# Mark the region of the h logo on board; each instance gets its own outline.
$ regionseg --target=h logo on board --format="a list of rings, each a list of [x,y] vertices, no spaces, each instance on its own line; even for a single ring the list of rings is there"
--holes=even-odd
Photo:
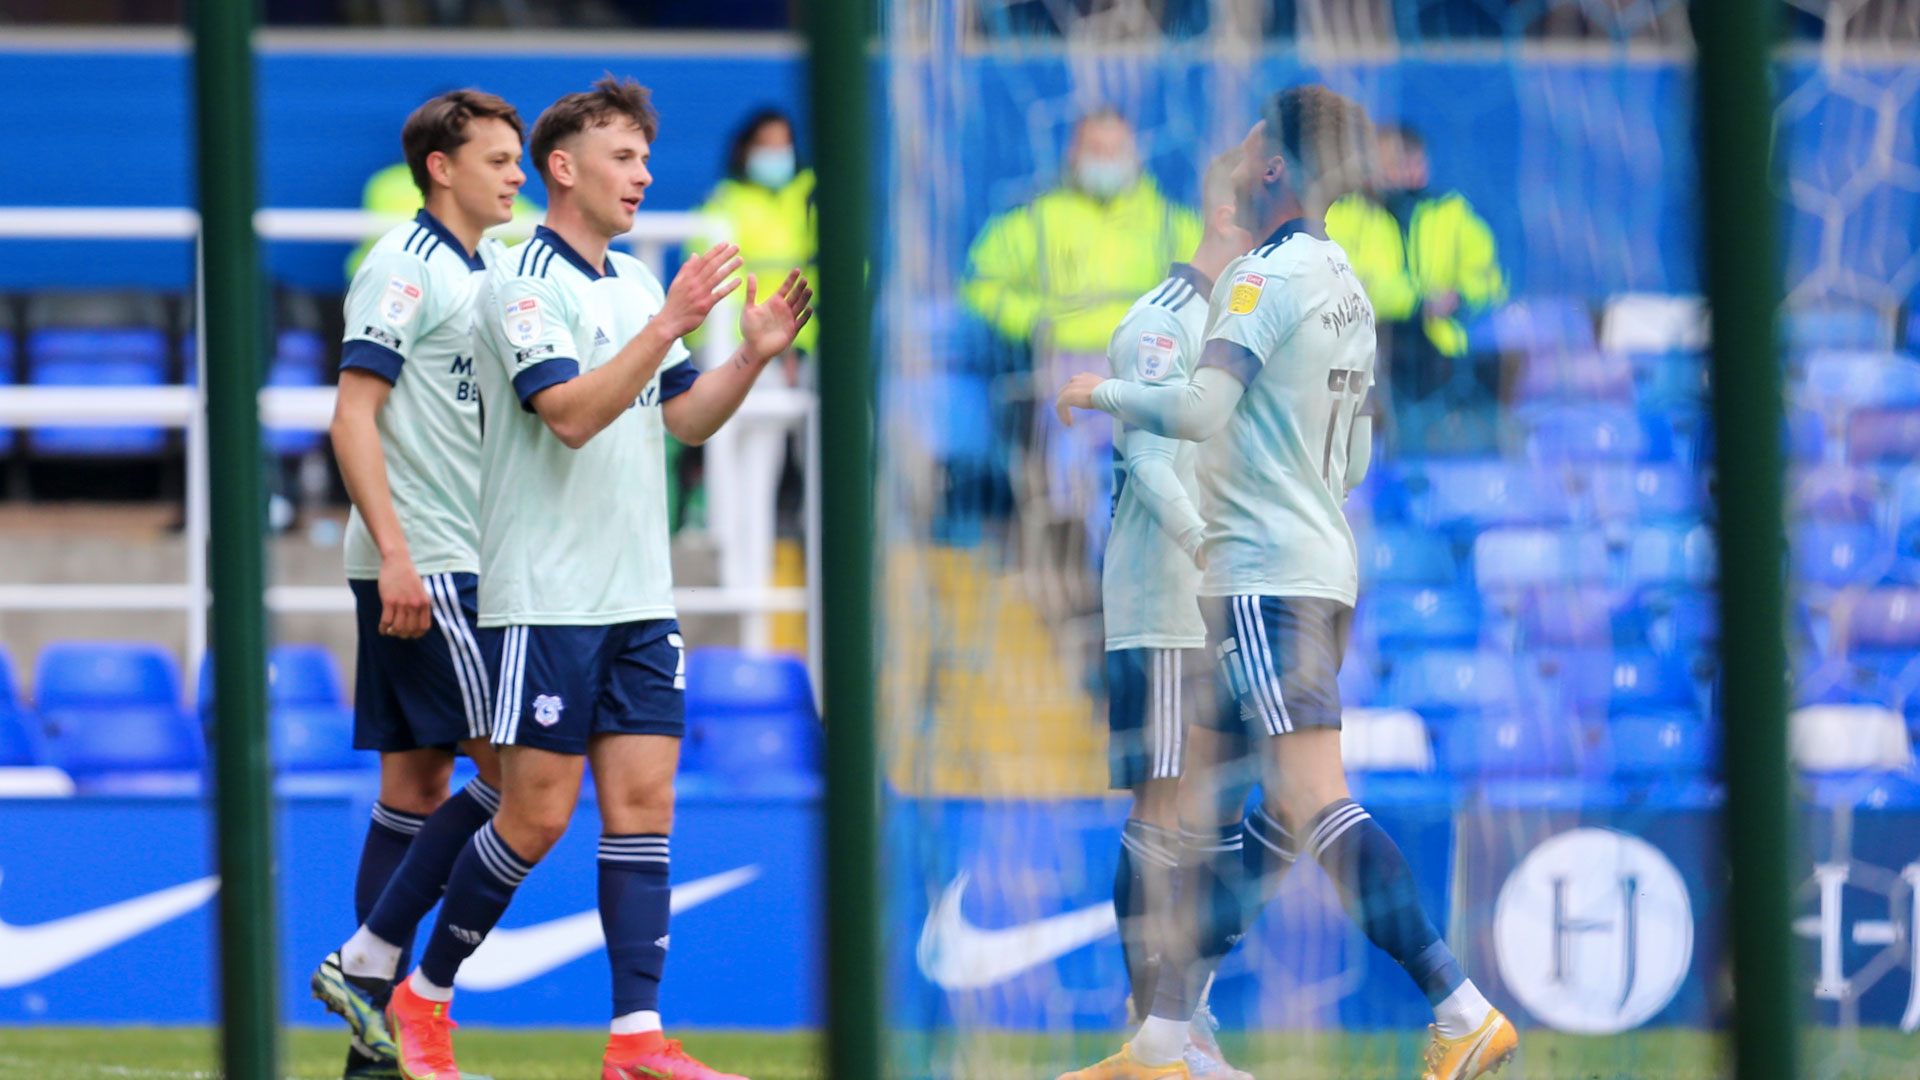
[[[533,701],[534,721],[545,727],[554,726],[559,720],[565,703],[559,695],[540,694]]]
[[[1665,855],[1644,839],[1607,829],[1578,828],[1556,835],[1534,848],[1510,874],[1498,897],[1493,925],[1500,977],[1514,997],[1539,1020],[1559,1030],[1585,1034],[1611,1034],[1640,1026],[1658,1014],[1676,996],[1692,964],[1694,920],[1685,880]]]

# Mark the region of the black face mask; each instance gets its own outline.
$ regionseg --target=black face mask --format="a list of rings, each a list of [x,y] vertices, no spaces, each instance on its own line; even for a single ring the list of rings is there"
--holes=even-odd
[[[1382,196],[1382,205],[1404,226],[1410,221],[1413,210],[1418,203],[1426,198],[1427,190],[1425,186],[1414,189],[1400,189],[1384,192]]]

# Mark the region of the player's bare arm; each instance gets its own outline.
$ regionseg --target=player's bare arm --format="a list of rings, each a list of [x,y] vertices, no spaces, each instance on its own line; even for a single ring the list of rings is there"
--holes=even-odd
[[[736,410],[769,360],[787,353],[799,331],[812,319],[812,287],[796,268],[764,302],[756,302],[758,284],[755,275],[746,276],[746,304],[740,319],[741,345],[725,364],[701,375],[687,391],[668,400],[663,407],[663,418],[668,430],[683,443],[696,446],[712,436]]]
[[[581,447],[625,412],[651,382],[675,341],[700,326],[716,304],[741,284],[731,276],[742,264],[736,244],[722,243],[691,259],[676,274],[660,312],[608,362],[563,383],[541,390],[530,399],[531,405],[553,433],[572,450]]]
[[[346,489],[376,543],[382,560],[377,586],[382,605],[379,632],[401,638],[418,638],[431,628],[431,600],[415,566],[391,496],[377,417],[392,391],[392,384],[377,375],[354,368],[341,370],[335,410],[330,426],[330,438]]]

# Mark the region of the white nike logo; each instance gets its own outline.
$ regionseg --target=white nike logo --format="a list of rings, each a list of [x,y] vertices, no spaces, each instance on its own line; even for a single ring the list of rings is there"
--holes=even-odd
[[[14,926],[0,920],[0,989],[28,985],[202,906],[219,888],[219,878],[211,876],[110,905],[29,926]]]
[[[460,968],[455,983],[457,988],[484,991],[499,990],[529,981],[604,946],[605,940],[597,908],[530,926],[493,930]],[[753,864],[672,887],[669,911],[675,915],[749,884],[761,875],[760,867]]]
[[[929,915],[919,941],[917,955],[920,968],[929,980],[946,990],[970,990],[992,986],[1100,940],[1117,930],[1117,920],[1112,902],[1096,904],[1078,910],[1003,929],[984,929],[969,923],[960,906],[970,876],[963,872],[949,885]]]

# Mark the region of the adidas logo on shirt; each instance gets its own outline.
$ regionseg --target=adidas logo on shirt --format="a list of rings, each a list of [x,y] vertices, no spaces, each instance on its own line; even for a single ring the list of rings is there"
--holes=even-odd
[[[611,340],[602,328],[596,327],[593,345],[600,346],[611,344]]]

